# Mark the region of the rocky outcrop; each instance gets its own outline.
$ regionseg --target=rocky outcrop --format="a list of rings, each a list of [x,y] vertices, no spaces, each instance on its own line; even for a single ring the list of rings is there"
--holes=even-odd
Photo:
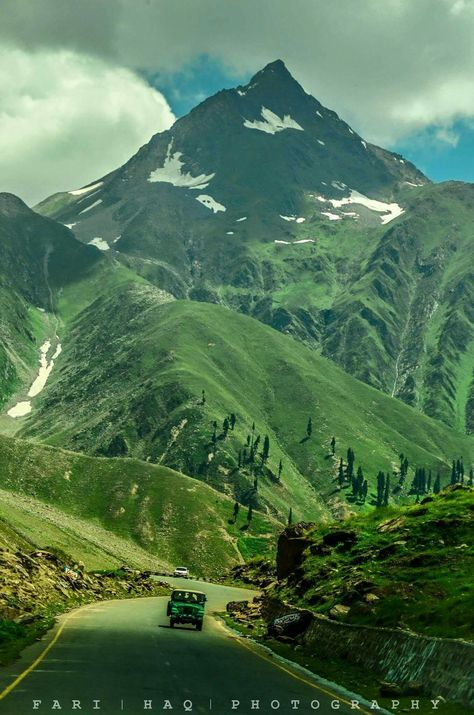
[[[312,541],[305,536],[312,524],[310,523],[301,522],[287,527],[281,534],[278,541],[276,565],[277,563],[277,578],[281,579],[285,578],[296,569],[301,562],[303,552],[311,545]]]
[[[169,593],[170,588],[168,584],[151,578],[151,573],[136,571],[125,567],[113,572],[98,574],[90,574],[84,573],[82,564],[69,562],[64,558],[47,551],[36,551],[28,554],[23,552],[4,549],[0,551],[0,623],[4,624],[12,623],[25,625],[42,620],[46,612],[53,610],[59,612],[91,601],[144,596],[155,596]]]

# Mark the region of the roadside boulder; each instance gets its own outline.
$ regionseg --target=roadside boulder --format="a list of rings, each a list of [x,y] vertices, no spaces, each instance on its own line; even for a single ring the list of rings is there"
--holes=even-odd
[[[335,605],[329,612],[329,617],[335,620],[345,620],[349,613],[351,607],[340,604]]]
[[[313,543],[305,535],[313,524],[301,522],[287,527],[280,536],[278,541],[276,562],[277,566],[277,578],[280,580],[287,577],[290,574],[301,564],[303,552]]]
[[[288,613],[283,616],[275,618],[268,626],[268,634],[280,639],[285,638],[289,638],[293,639],[305,631],[311,622],[313,617],[310,611],[299,611],[292,613]]]

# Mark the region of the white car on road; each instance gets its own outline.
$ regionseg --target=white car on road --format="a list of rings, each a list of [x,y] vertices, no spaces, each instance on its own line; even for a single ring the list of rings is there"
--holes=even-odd
[[[174,572],[173,575],[175,577],[189,578],[189,571],[187,567],[179,566],[177,567],[176,567]]]

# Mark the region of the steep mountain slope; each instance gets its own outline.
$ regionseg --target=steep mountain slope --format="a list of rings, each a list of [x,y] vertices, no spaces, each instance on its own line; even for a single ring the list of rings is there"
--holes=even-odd
[[[417,197],[407,202],[407,213],[404,219],[386,231],[350,283],[344,287],[324,315],[325,322],[323,350],[350,372],[429,414],[463,431],[473,432],[473,411],[469,399],[469,386],[474,387],[474,276],[473,253],[474,185],[451,183],[419,189]]]
[[[351,377],[313,351],[257,321],[221,307],[186,301],[163,301],[162,293],[150,286],[126,286],[99,298],[77,316],[66,336],[60,367],[51,377],[35,412],[25,421],[21,434],[92,454],[131,455],[179,469],[255,507],[270,509],[284,519],[290,504],[301,518],[319,518],[329,511],[344,511],[345,495],[336,488],[337,462],[351,446],[371,486],[379,469],[396,473],[400,453],[407,455],[412,465],[424,465],[448,474],[451,458],[463,455],[467,465],[471,458],[472,442]],[[263,469],[239,463],[239,454],[258,433],[261,437],[259,456],[266,434],[270,438],[270,452]],[[221,430],[224,419],[235,413],[235,429]],[[337,442],[336,455],[330,455],[329,443],[334,434]],[[309,438],[306,430],[309,416],[314,426]],[[283,460],[281,481],[277,478],[279,461]],[[218,427],[213,439],[213,421]]]
[[[242,514],[234,525],[232,518],[232,502],[206,485],[164,467],[150,465],[131,459],[98,459],[0,436],[0,472],[1,478],[0,515],[25,538],[36,541],[43,539],[42,546],[50,545],[79,552],[89,568],[105,548],[117,559],[121,554],[128,563],[142,565],[147,553],[157,557],[156,567],[185,562],[195,573],[209,575],[221,573],[223,569],[249,555],[270,550],[280,524],[256,513],[248,530],[239,528],[248,523]],[[74,540],[73,530],[79,527],[81,531]],[[16,506],[13,500],[18,495]]]
[[[262,69],[246,86],[220,92],[201,104],[167,131],[157,135],[122,167],[88,187],[49,198],[36,209],[70,225],[80,240],[114,252],[119,260],[176,297],[223,304],[253,316],[312,345],[359,378],[462,431],[472,432],[474,404],[472,306],[469,288],[472,266],[473,187],[451,183],[434,186],[404,158],[367,143],[333,112],[305,93],[279,60]]]
[[[54,334],[56,326],[45,314],[55,312],[55,297],[59,289],[81,277],[103,258],[99,252],[80,243],[68,229],[49,219],[41,217],[13,195],[2,193],[0,199],[0,405],[4,404],[9,395],[32,374],[41,341],[49,332]]]

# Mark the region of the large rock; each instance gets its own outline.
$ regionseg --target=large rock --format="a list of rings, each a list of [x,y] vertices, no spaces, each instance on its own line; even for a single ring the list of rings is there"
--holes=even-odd
[[[349,548],[357,541],[357,535],[355,531],[349,530],[338,529],[330,532],[323,537],[323,543],[328,546],[336,546],[343,545]]]
[[[309,529],[314,524],[301,522],[287,527],[280,536],[278,542],[276,563],[277,561],[277,577],[279,580],[285,578],[295,570],[302,563],[302,555],[306,548],[308,548],[312,542],[306,535]]]

